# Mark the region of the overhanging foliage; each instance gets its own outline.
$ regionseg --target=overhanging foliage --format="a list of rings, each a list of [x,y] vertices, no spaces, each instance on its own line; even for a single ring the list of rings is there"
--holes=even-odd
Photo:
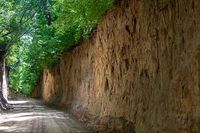
[[[30,94],[32,90],[35,86],[38,80],[39,75],[41,71],[44,67],[50,66],[61,57],[63,50],[72,46],[76,44],[81,40],[87,38],[89,34],[99,21],[101,17],[105,12],[107,10],[112,7],[113,0],[22,0],[18,0],[10,2],[11,7],[1,10],[0,13],[6,9],[13,12],[16,16],[11,25],[17,26],[15,33],[23,32],[19,34],[24,36],[19,38],[11,48],[8,53],[7,62],[10,67],[9,86],[13,89],[19,92],[26,94]],[[6,35],[6,36],[1,38],[1,41],[7,44],[8,40],[13,38]],[[24,21],[27,20],[27,22],[23,24],[18,27],[20,18],[24,17]],[[5,23],[3,14],[0,18],[0,22],[4,24]],[[4,31],[4,35],[5,34],[13,30]]]

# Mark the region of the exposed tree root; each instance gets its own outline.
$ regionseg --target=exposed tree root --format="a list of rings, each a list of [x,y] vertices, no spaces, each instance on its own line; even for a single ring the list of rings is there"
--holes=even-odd
[[[7,110],[12,109],[12,105],[7,102],[7,101],[3,96],[2,92],[0,90],[0,111],[4,111]]]

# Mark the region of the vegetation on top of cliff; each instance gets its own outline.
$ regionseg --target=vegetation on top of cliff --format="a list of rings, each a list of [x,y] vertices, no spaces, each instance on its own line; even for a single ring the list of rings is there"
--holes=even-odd
[[[7,51],[6,58],[7,63],[10,68],[9,77],[9,87],[21,93],[26,94],[30,94],[38,81],[41,70],[54,64],[61,56],[63,51],[68,48],[77,44],[81,40],[86,39],[89,35],[89,34],[96,25],[105,11],[112,7],[113,0],[44,0],[1,0],[0,5],[1,6],[0,13],[0,47],[2,47]]]

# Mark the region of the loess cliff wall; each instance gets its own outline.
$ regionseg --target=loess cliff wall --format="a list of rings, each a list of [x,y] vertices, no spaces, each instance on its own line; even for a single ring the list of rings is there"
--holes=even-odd
[[[130,126],[134,127],[136,132],[141,133],[153,133],[157,132],[162,133],[166,132],[171,133],[196,133],[200,132],[200,1],[195,0],[117,0],[115,4],[114,8],[105,15],[89,39],[83,42],[78,46],[64,53],[63,57],[53,68],[44,70],[43,75],[43,79],[41,85],[43,98],[46,103],[53,104],[70,109],[71,112],[82,120],[87,122],[89,126],[95,127],[101,130],[109,129],[109,131],[134,132],[131,130],[126,130],[123,126]]]

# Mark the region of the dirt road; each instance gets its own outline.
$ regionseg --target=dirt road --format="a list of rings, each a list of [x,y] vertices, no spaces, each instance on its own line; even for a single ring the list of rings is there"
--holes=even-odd
[[[91,131],[89,131],[79,122],[72,116],[68,113],[54,109],[47,107],[40,102],[41,101],[30,99],[32,100],[18,101],[10,101],[10,103],[12,103],[14,107],[14,109],[3,113],[0,113],[0,133],[91,133]]]

